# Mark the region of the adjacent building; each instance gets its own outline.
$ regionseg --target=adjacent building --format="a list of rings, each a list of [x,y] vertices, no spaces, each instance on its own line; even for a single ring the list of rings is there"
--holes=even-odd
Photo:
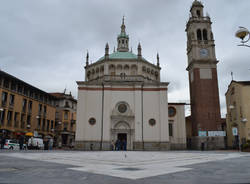
[[[34,133],[34,131],[41,135],[43,137],[47,136],[54,137],[55,135],[55,115],[56,111],[55,104],[56,98],[53,96],[23,81],[5,72],[0,70],[0,93],[1,97],[0,106],[0,133],[10,138],[17,138],[21,135],[24,135],[29,132]]]
[[[55,142],[56,146],[60,147],[64,147],[73,146],[74,144],[75,137],[76,123],[76,116],[77,100],[70,94],[72,93],[66,94],[66,89],[64,93],[49,93],[56,98],[55,105],[56,109],[55,122]]]
[[[77,102],[71,94],[61,93],[48,93],[37,88],[5,72],[0,70],[0,94],[1,98],[0,105],[0,137],[4,135],[9,138],[16,139],[20,136],[38,136],[44,138],[53,138],[54,140],[55,146],[64,147],[73,146],[75,137],[76,111],[76,106]]]
[[[235,148],[242,144],[244,144],[248,141],[250,141],[250,110],[249,112],[250,106],[250,81],[236,81],[232,80],[225,95],[226,96],[227,114],[226,118],[227,130],[227,143],[229,148]]]
[[[117,49],[110,53],[108,44],[106,44],[105,51],[105,55],[95,62],[89,65],[89,57],[88,52],[86,57],[85,74],[85,81],[78,81],[77,129],[76,130],[76,148],[84,150],[110,150],[112,143],[117,141],[124,142],[125,140],[127,150],[168,150],[172,148],[184,149],[186,145],[184,109],[180,104],[174,104],[168,105],[168,99],[167,92],[169,83],[160,81],[160,73],[161,69],[158,53],[155,64],[145,59],[142,55],[142,48],[139,42],[136,55],[129,48],[129,37],[125,29],[124,18],[121,27],[121,31],[117,38]],[[172,114],[170,118],[168,113],[169,107]]]

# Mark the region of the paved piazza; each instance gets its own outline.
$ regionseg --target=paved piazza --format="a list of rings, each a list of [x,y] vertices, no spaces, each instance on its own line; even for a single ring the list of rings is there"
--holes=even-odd
[[[220,181],[220,183],[231,183],[246,182],[250,183],[250,154],[246,153],[217,151],[217,152],[181,151],[177,152],[173,151],[165,152],[93,152],[67,151],[46,151],[30,152],[23,151],[21,152],[0,152],[0,183],[6,182],[7,183],[17,182],[14,178],[18,179],[18,183],[22,183],[22,178],[24,179],[23,183],[31,181],[28,180],[37,178],[37,183],[48,180],[49,183],[52,178],[54,183],[71,183],[68,179],[70,178],[74,181],[79,181],[79,183],[108,183],[125,183],[126,179],[130,183],[141,181],[151,181],[155,183],[163,183],[169,181],[169,183],[183,183],[187,182],[198,183],[211,183]],[[65,180],[60,181],[66,174],[70,177]],[[95,181],[101,176],[102,179]],[[38,178],[39,174],[43,177]],[[48,174],[45,174],[49,171],[52,171]],[[96,176],[94,180],[92,176]],[[59,169],[62,172],[58,173]]]

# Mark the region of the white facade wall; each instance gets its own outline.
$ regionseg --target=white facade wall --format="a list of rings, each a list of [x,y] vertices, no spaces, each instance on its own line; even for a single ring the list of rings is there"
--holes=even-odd
[[[104,88],[100,85],[98,86],[90,87],[87,89],[79,89],[78,92],[77,126],[76,141],[101,141],[102,121],[102,97],[104,96],[103,123],[103,142],[109,142],[117,138],[116,134],[112,136],[111,130],[115,125],[121,121],[127,121],[132,131],[131,138],[131,148],[132,148],[134,142],[142,142],[142,98],[143,100],[143,142],[169,142],[168,129],[167,91],[165,86],[165,91],[159,90],[159,87],[151,86],[144,87],[145,91],[141,91],[141,86],[113,86],[105,85],[104,95],[101,88]],[[124,102],[128,105],[129,115],[120,115],[121,119],[118,115],[115,119],[112,119],[113,114],[115,116],[117,112],[116,107],[119,102]],[[89,125],[89,120],[92,116],[96,119],[96,125]],[[152,126],[148,123],[151,118],[156,119],[156,124]],[[95,88],[92,91],[88,89]]]

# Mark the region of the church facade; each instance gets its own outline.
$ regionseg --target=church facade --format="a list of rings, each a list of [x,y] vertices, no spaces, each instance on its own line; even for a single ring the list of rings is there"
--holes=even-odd
[[[125,142],[126,150],[168,150],[172,148],[176,148],[180,149],[185,148],[186,143],[185,128],[184,104],[171,104],[170,110],[172,114],[170,118],[168,112],[169,108],[167,91],[169,83],[160,81],[160,73],[161,69],[159,59],[159,55],[157,54],[157,64],[153,64],[142,57],[142,49],[139,42],[136,54],[129,50],[129,37],[127,33],[123,18],[121,27],[121,31],[117,38],[117,50],[110,54],[108,44],[106,44],[105,51],[105,55],[91,65],[89,62],[89,57],[88,52],[86,57],[85,74],[85,81],[78,81],[78,95],[77,118],[76,140],[75,147],[82,150],[111,150],[116,141]]]

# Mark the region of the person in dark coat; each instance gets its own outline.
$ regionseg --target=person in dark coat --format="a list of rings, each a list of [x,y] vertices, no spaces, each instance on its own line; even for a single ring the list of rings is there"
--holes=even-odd
[[[19,144],[20,150],[23,150],[24,138],[23,136],[20,136],[19,140]]]
[[[5,136],[2,136],[1,143],[1,149],[4,149],[4,145],[6,141],[6,140]]]

